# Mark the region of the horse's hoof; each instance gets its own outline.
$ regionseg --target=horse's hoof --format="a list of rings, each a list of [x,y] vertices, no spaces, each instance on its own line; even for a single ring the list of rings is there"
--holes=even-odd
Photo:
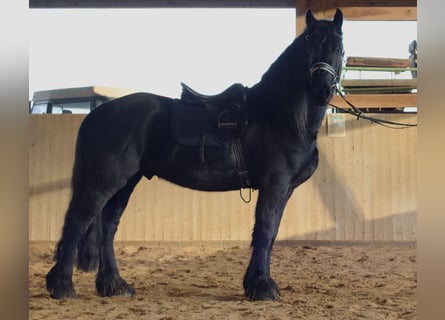
[[[49,290],[51,298],[60,300],[67,299],[73,299],[77,296],[76,295],[74,288],[70,287],[72,288],[56,289],[51,289]]]
[[[62,277],[58,277],[57,269],[54,266],[47,275],[46,278],[46,283],[47,289],[50,293],[51,298],[56,299],[75,299],[76,295],[73,284],[71,278],[66,276]]]
[[[96,288],[99,295],[103,297],[120,296],[129,297],[133,297],[135,294],[135,289],[128,284],[125,280],[118,276],[109,276],[99,275],[96,280]]]
[[[244,284],[245,296],[249,299],[253,301],[269,301],[278,300],[281,295],[280,290],[278,286],[272,278],[268,277],[261,277],[254,279],[245,279]]]

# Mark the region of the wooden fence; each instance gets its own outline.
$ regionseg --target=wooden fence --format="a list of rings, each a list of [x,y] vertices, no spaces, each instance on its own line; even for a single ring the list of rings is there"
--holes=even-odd
[[[417,129],[393,130],[381,127],[364,120],[357,121],[353,116],[345,115],[346,129],[344,137],[330,137],[327,133],[327,125],[325,120],[319,135],[320,165],[314,176],[307,182],[295,191],[286,208],[278,237],[282,240],[381,241],[414,241],[416,237],[416,217],[417,211],[416,188],[416,151]],[[238,192],[210,193],[195,191],[173,185],[154,177],[151,181],[143,179],[134,192],[119,227],[116,240],[134,241],[246,241],[250,239],[254,221],[254,211],[257,192],[253,192],[253,198],[250,204],[243,203]],[[30,115],[29,146],[29,240],[34,241],[53,241],[59,238],[64,216],[71,195],[70,184],[76,134],[84,115]],[[387,119],[413,123],[417,122],[417,116],[412,114],[387,114],[378,116]]]

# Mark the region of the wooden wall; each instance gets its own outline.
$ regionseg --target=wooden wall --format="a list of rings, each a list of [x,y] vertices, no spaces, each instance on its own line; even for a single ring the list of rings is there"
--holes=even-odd
[[[346,115],[346,137],[338,138],[328,137],[326,121],[319,135],[320,165],[314,176],[296,191],[287,206],[278,237],[282,240],[359,240],[410,241],[416,240],[416,145],[417,129],[393,130],[381,127],[364,120],[357,121],[354,117]],[[205,193],[182,188],[156,178],[151,181],[143,179],[134,192],[120,225],[116,240],[134,241],[249,241],[254,221],[254,211],[257,192],[253,192],[253,200],[249,205],[241,201],[238,191],[221,193]],[[76,133],[84,115],[30,115],[29,162],[29,240],[59,240],[64,214],[70,198],[70,182]],[[414,123],[418,120],[416,115],[394,115],[386,114],[384,118]]]

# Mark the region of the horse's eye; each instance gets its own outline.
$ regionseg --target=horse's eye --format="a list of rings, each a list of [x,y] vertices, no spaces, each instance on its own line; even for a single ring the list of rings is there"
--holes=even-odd
[[[309,34],[306,34],[305,36],[305,40],[308,41],[310,41],[311,38]]]

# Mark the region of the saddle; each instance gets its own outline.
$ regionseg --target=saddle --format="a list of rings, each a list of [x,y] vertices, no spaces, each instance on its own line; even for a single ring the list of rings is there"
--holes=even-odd
[[[242,180],[242,187],[250,185],[245,168],[240,140],[248,123],[246,96],[246,88],[242,85],[238,83],[232,85],[221,93],[214,95],[205,95],[197,92],[182,82],[182,91],[181,98],[174,100],[172,118],[172,130],[173,136],[177,142],[182,145],[199,147],[200,157],[203,164],[205,161],[205,150],[209,147],[231,147],[235,154],[236,160],[237,170]]]
[[[182,89],[183,89],[181,97],[182,101],[188,101],[194,103],[202,103],[221,104],[225,104],[226,101],[232,99],[232,97],[239,98],[239,96],[244,95],[245,88],[242,84],[236,83],[232,85],[222,92],[218,94],[214,95],[206,95],[199,93],[184,83],[181,83]]]
[[[186,104],[197,105],[205,109],[206,117],[206,123],[203,135],[204,139],[208,138],[213,139],[208,142],[213,145],[212,141],[223,145],[227,145],[240,138],[247,124],[247,118],[245,92],[245,87],[240,84],[234,84],[219,94],[215,95],[205,95],[197,92],[185,84],[181,83],[183,89],[181,97],[181,101]]]

